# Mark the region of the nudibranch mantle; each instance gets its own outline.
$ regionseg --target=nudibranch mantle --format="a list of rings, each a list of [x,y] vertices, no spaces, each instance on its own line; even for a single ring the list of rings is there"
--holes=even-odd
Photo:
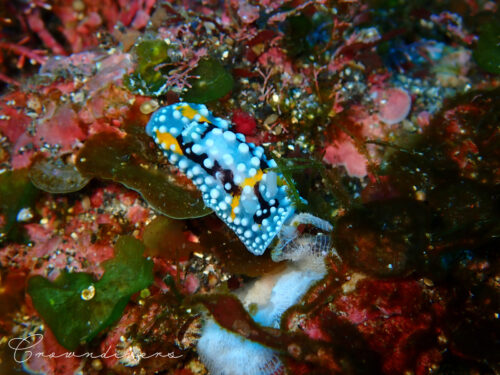
[[[147,134],[151,136],[163,151],[169,161],[187,175],[202,193],[203,200],[237,235],[251,253],[258,255],[262,255],[284,225],[294,214],[295,210],[287,194],[288,187],[280,173],[274,169],[278,166],[274,160],[266,158],[263,148],[246,142],[244,135],[230,130],[230,123],[226,120],[213,116],[205,105],[181,102],[161,108],[154,113],[146,128]]]

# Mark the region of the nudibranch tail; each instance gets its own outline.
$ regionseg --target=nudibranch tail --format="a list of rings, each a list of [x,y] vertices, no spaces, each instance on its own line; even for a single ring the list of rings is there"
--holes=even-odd
[[[204,104],[177,103],[157,110],[153,115],[146,128],[147,132],[161,148],[170,162],[176,166],[191,179],[201,192],[204,202],[232,229],[251,252],[256,255],[262,255],[283,226],[294,214],[295,210],[287,194],[288,186],[283,183],[283,176],[273,170],[278,166],[274,160],[266,158],[263,148],[247,142],[244,135],[229,130],[230,123],[226,120],[213,116]]]

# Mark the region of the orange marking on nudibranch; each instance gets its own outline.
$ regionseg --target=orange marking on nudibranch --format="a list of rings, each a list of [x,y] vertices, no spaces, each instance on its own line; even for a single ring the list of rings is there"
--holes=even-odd
[[[252,177],[250,177],[246,178],[240,186],[243,188],[246,186],[248,186],[252,187],[258,182],[262,179],[263,175],[263,171],[259,169],[256,174]]]
[[[188,119],[193,120],[195,115],[197,115],[197,114],[201,116],[199,120],[199,122],[204,122],[211,123],[206,117],[202,116],[199,112],[188,105],[183,105],[185,106],[178,106],[174,109],[179,110],[180,110],[183,116],[187,117]]]
[[[252,188],[262,179],[263,175],[263,171],[259,169],[257,173],[252,177],[250,177],[246,178],[240,186],[242,188],[249,186]],[[234,221],[235,215],[234,209],[239,205],[239,200],[240,202],[241,195],[235,195],[237,196],[233,196],[233,199],[231,205],[232,210],[231,211],[231,217]]]
[[[234,220],[236,215],[234,211],[235,208],[238,207],[241,195],[235,195],[232,200],[231,207],[231,219]]]
[[[157,130],[156,135],[158,139],[160,144],[167,150],[169,150],[178,154],[183,155],[182,149],[181,148],[176,138],[169,133],[161,133],[161,132]]]

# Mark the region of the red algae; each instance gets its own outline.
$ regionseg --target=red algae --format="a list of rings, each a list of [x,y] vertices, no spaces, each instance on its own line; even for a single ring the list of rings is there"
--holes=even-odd
[[[323,160],[328,163],[335,166],[344,166],[348,174],[352,176],[361,178],[367,176],[367,161],[364,155],[360,153],[351,139],[346,136],[342,139],[337,139],[334,144],[326,147]]]
[[[235,110],[232,117],[232,121],[235,125],[236,132],[247,135],[251,135],[255,134],[257,125],[255,119],[249,114],[241,110]]]

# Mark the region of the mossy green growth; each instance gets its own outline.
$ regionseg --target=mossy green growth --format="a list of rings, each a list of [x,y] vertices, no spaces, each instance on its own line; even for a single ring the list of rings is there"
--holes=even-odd
[[[125,76],[124,81],[125,86],[130,90],[142,95],[157,96],[163,94],[165,89],[169,68],[168,64],[170,61],[168,54],[169,47],[164,40],[144,40],[136,46],[135,51],[137,62],[137,67],[135,72],[129,75]]]
[[[302,173],[307,168],[315,168],[319,169],[324,168],[322,164],[316,161],[302,158],[289,158],[285,159],[281,158],[276,158],[275,160],[278,166],[270,169],[283,175],[283,181],[289,188],[287,191],[288,195],[296,209],[301,210],[305,210],[307,207],[306,203],[300,196],[293,178],[293,173]]]
[[[308,59],[310,54],[315,55],[320,59],[324,51],[326,43],[330,41],[333,26],[331,15],[317,10],[312,16],[302,13],[292,15],[286,19],[283,25],[284,37],[284,43],[288,55],[295,58],[302,57],[307,57]]]
[[[103,267],[105,271],[101,279],[96,281],[91,274],[83,273],[69,273],[65,271],[53,282],[41,276],[34,276],[28,280],[28,292],[32,299],[34,307],[50,328],[61,345],[69,350],[75,350],[80,344],[89,342],[104,329],[116,322],[121,316],[126,305],[133,294],[147,288],[153,281],[153,261],[143,258],[144,244],[130,236],[121,236],[115,246],[115,257],[104,262]]]
[[[15,242],[23,242],[25,236],[23,228],[18,221],[17,218],[19,211],[24,208],[32,208],[34,205],[39,192],[30,181],[27,168],[22,170],[8,171],[0,174],[0,215],[4,216],[0,222],[0,243],[12,241]]]
[[[232,75],[228,72],[225,69],[220,62],[212,58],[208,58],[200,61],[198,65],[191,73],[191,75],[199,77],[190,80],[191,87],[183,96],[184,101],[194,103],[205,103],[219,99],[224,96],[232,90],[234,81]]]
[[[500,74],[500,24],[491,22],[493,23],[488,23],[482,26],[477,46],[473,53],[473,56],[475,60],[480,67],[488,72],[496,74]]]
[[[160,170],[148,154],[148,148],[149,137],[144,134],[135,136],[129,135],[123,138],[111,133],[100,133],[88,139],[78,155],[76,165],[79,171],[86,176],[112,180],[140,193],[145,200],[161,213],[172,218],[178,219],[202,217],[213,211],[205,206],[200,194],[196,189],[190,190],[186,188],[186,184],[176,183],[175,177],[167,172]]]
[[[285,43],[288,54],[293,57],[296,57],[304,53],[310,52],[310,47],[308,44],[306,39],[308,34],[313,31],[313,26],[312,22],[310,18],[303,14],[298,14],[287,18],[285,24]]]

